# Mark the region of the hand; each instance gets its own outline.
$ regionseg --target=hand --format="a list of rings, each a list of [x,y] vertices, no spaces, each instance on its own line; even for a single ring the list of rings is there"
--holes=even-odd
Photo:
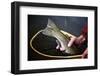
[[[64,51],[66,49],[63,47],[61,47],[61,45],[59,41],[57,39],[56,42],[57,44],[56,49],[60,49],[60,51]]]
[[[86,48],[87,49],[83,52],[82,57],[82,58],[86,58],[88,54],[88,49]]]
[[[68,47],[71,47],[73,44],[74,43],[79,45],[83,43],[85,40],[84,36],[82,35],[78,36],[80,37],[71,37],[71,38],[68,44]]]
[[[71,37],[69,43],[68,42],[68,47],[71,47],[73,44],[74,43],[79,45],[85,41],[85,39],[83,35],[78,36],[80,37]],[[64,51],[66,49],[62,47],[61,46],[58,40],[56,40],[57,44],[57,45],[56,49],[60,49],[60,51]]]
[[[56,48],[56,49],[60,49],[60,51],[64,51],[66,49],[62,47],[61,46],[58,40],[56,40],[57,45]],[[68,48],[69,46],[70,48],[76,39],[76,37],[71,37],[71,38],[68,44]]]

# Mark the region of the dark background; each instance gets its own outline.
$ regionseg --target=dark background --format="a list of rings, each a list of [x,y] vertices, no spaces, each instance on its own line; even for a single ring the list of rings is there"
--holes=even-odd
[[[69,16],[48,16],[44,15],[46,16],[42,15],[28,15],[28,60],[48,60],[49,58],[49,60],[52,58],[44,57],[38,54],[32,50],[29,44],[30,40],[32,37],[34,35],[40,30],[45,28],[46,27],[48,22],[48,18],[55,22],[60,29],[70,33],[76,36],[79,36],[83,26],[87,24],[88,22],[88,18],[86,17],[75,17],[71,16],[73,17]],[[54,38],[45,36],[46,35],[40,34],[35,38],[35,40],[33,42],[33,46],[39,51],[46,54],[53,55],[59,55],[57,56],[62,55],[69,55],[62,52],[59,52],[61,51],[55,49],[57,44],[56,43]]]

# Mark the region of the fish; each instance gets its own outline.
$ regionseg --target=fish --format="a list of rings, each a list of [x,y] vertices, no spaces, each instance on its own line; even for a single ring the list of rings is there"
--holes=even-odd
[[[48,22],[46,28],[43,29],[42,34],[47,36],[50,37],[56,38],[57,44],[65,49],[64,51],[65,53],[73,55],[74,54],[79,54],[80,53],[79,48],[78,48],[74,45],[73,45],[70,47],[68,47],[68,44],[70,40],[70,36],[66,34],[66,35],[61,32],[61,28],[60,30],[57,26],[57,24],[56,24],[50,19],[48,19]]]

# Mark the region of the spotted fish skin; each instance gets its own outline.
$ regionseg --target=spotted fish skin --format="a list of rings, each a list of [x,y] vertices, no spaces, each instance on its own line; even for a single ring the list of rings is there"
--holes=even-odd
[[[47,27],[43,30],[42,34],[44,34],[44,35],[56,38],[59,43],[60,46],[65,49],[65,53],[72,54],[76,54],[80,53],[79,49],[74,45],[70,47],[68,47],[68,43],[70,39],[71,38],[67,35],[64,35],[57,26],[52,20],[48,19],[48,22]]]

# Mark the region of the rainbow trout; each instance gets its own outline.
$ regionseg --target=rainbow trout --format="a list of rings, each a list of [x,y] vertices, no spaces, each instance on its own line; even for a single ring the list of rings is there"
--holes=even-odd
[[[46,35],[47,36],[53,37],[57,39],[57,44],[59,44],[59,46],[63,47],[65,49],[65,53],[72,54],[79,54],[80,52],[78,48],[74,45],[73,45],[70,47],[68,47],[68,43],[70,39],[71,38],[67,35],[64,35],[56,25],[52,20],[48,19],[47,27],[44,29],[43,30],[42,34]]]

